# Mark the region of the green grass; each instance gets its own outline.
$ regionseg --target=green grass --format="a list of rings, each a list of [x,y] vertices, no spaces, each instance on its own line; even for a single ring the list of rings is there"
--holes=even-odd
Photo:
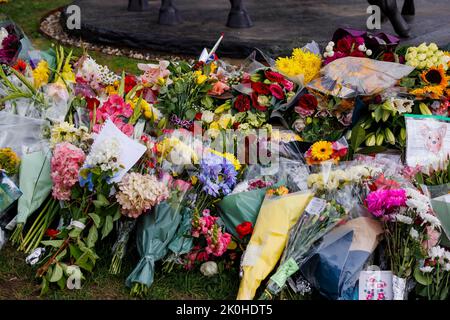
[[[5,4],[0,4],[0,12],[8,16],[20,26],[31,40],[37,49],[48,49],[54,41],[48,39],[39,32],[39,27],[40,19],[53,9],[66,5],[73,1],[68,0],[9,0],[9,2]],[[137,63],[141,61],[124,57],[120,57],[107,55],[97,52],[89,52],[100,64],[108,65],[113,71],[120,72],[123,70],[133,73],[137,73]],[[66,47],[74,50],[75,55],[81,55],[83,51],[79,48]]]
[[[81,290],[60,290],[54,286],[45,296],[40,296],[40,282],[35,277],[35,270],[24,263],[25,255],[16,251],[12,246],[8,245],[0,251],[0,299],[36,299],[69,300],[76,299],[80,300],[113,299],[132,299],[125,284],[125,280],[137,261],[137,257],[132,253],[124,262],[122,273],[118,275],[111,275],[108,271],[110,261],[106,254],[104,259],[99,261],[94,273],[85,275],[87,279],[83,281]],[[230,271],[223,271],[213,277],[207,278],[197,271],[188,271],[180,269],[167,273],[161,272],[161,265],[157,264],[154,281],[147,299],[156,300],[183,299],[223,299],[230,300],[235,299],[239,283],[239,278],[236,270]]]

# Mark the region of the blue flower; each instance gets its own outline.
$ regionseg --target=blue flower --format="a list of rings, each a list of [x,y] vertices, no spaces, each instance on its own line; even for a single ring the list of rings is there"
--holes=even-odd
[[[92,179],[92,172],[89,172],[86,179],[79,175],[79,183],[81,187],[85,187],[87,183],[89,191],[93,192],[94,186]]]
[[[233,164],[225,158],[215,154],[209,153],[202,160],[200,164],[200,169],[199,180],[203,185],[202,190],[209,195],[215,197],[224,196],[230,193],[236,184],[236,180],[237,172]]]

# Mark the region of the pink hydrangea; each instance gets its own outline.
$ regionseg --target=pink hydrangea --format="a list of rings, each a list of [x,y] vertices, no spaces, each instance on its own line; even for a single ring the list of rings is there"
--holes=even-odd
[[[83,150],[67,142],[64,142],[59,144],[55,147],[51,161],[51,176],[53,183],[52,194],[55,199],[62,200],[69,200],[71,195],[71,189],[78,181],[78,176],[80,168],[84,162],[86,157]]]

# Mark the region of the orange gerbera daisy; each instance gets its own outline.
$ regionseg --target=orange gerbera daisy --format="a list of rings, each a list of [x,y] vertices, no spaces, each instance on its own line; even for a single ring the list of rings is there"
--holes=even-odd
[[[438,66],[440,67],[432,67],[429,69],[424,71],[421,75],[422,80],[426,85],[422,88],[416,89],[410,92],[417,96],[428,96],[433,99],[439,99],[443,96],[446,91],[450,77],[447,76],[445,71],[443,65]]]

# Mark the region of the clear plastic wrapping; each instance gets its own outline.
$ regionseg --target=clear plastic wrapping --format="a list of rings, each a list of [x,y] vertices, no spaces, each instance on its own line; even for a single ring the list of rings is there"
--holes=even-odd
[[[359,96],[370,96],[381,92],[386,89],[395,85],[397,81],[410,74],[415,68],[397,63],[387,62],[366,58],[350,57],[346,57],[334,61],[325,66],[321,71],[321,77],[309,83],[307,87],[325,94],[347,99]]]

